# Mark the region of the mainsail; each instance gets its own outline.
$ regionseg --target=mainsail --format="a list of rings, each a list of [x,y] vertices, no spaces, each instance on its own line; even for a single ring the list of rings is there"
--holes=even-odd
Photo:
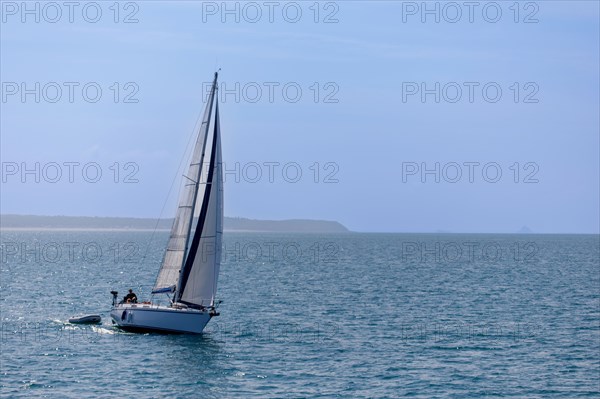
[[[194,306],[213,306],[216,292],[218,275],[220,266],[223,217],[223,186],[219,113],[216,98],[217,80],[216,74],[190,163],[180,198],[179,204],[164,258],[152,293],[167,292],[175,292],[175,301]],[[215,116],[211,131],[211,119],[213,104],[215,108]]]

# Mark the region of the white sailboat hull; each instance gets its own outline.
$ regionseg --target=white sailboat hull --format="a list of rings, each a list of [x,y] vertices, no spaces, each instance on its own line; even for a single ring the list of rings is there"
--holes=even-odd
[[[197,334],[201,333],[213,315],[209,310],[182,309],[164,306],[140,304],[122,304],[115,307],[111,310],[111,317],[114,324],[127,331],[138,332],[149,332],[182,333]]]

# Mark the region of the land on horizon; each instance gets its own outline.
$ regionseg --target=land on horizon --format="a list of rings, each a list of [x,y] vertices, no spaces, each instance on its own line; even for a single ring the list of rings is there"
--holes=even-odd
[[[170,231],[174,218],[162,218],[158,219],[148,218],[124,217],[43,215],[0,214],[0,230],[118,230],[141,231]],[[345,233],[354,232],[342,224],[336,221],[308,219],[262,220],[239,217],[224,217],[224,231],[229,232],[302,233]],[[428,232],[424,231],[419,232],[399,231],[394,233],[419,234],[516,234],[525,235],[548,234],[587,234],[585,233],[540,233],[525,225],[512,232],[471,232],[444,230],[440,229]]]
[[[170,230],[173,222],[173,218],[156,219],[148,218],[114,217],[66,216],[17,215],[13,214],[1,214],[0,219],[0,229],[9,229],[84,230]],[[279,220],[259,220],[236,217],[224,217],[224,230],[230,232],[270,232],[293,233],[339,233],[350,232],[347,228],[338,222],[334,221],[301,219]]]

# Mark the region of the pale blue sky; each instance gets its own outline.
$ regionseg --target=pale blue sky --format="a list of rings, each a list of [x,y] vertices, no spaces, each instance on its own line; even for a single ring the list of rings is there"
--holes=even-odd
[[[513,2],[499,2],[503,15],[498,23],[489,23],[476,8],[472,24],[464,13],[459,23],[420,21],[420,14],[402,16],[409,2],[320,2],[320,22],[334,10],[339,23],[314,23],[314,2],[298,2],[304,14],[298,23],[287,22],[277,7],[271,24],[266,14],[256,23],[204,14],[209,3],[147,1],[137,2],[136,24],[113,23],[112,1],[100,2],[103,13],[99,23],[88,23],[76,9],[72,24],[65,14],[59,22],[21,20],[21,11],[2,5],[1,46],[1,155],[4,168],[1,198],[1,213],[109,216],[158,217],[203,104],[202,83],[210,81],[216,65],[222,68],[220,81],[231,90],[237,82],[279,82],[273,102],[269,103],[266,86],[259,102],[235,101],[230,94],[221,105],[224,162],[230,169],[237,161],[250,175],[226,178],[226,215],[271,219],[304,218],[338,220],[355,231],[460,232],[515,232],[524,225],[539,233],[599,233],[599,11],[597,1],[536,2],[537,9],[520,2],[519,24],[514,22]],[[457,184],[429,177],[424,184],[418,175],[403,177],[403,162],[447,165],[452,162],[497,163],[503,172],[499,183],[487,183],[478,168],[472,184],[465,175]],[[98,103],[87,103],[76,88],[74,102],[69,104],[66,88],[57,104],[6,94],[11,82],[34,87],[34,83],[97,82],[104,94]],[[50,162],[97,162],[104,175],[98,183],[87,183],[79,173],[71,184],[65,175],[58,183],[34,182],[34,175],[7,174],[8,164],[33,166],[38,161],[42,168]],[[480,82],[472,104],[464,97],[456,103],[434,102],[431,94],[423,104],[416,95],[403,102],[403,82],[434,84]],[[252,163],[297,163],[303,172],[299,183],[288,183],[277,166],[273,182],[269,182],[265,165],[259,183],[249,182]],[[119,81],[122,97],[127,81],[138,85],[137,103],[114,103],[110,86]],[[504,91],[498,103],[488,103],[481,97],[481,86],[494,81]],[[285,102],[280,87],[294,81],[304,90],[298,103]],[[136,163],[138,183],[123,184],[126,162]],[[536,183],[524,183],[526,162],[537,164]],[[523,87],[528,82],[535,83],[537,104],[522,102],[534,86]],[[163,216],[171,216],[177,193],[174,189]],[[120,183],[114,183],[113,163],[120,162]],[[322,101],[337,86],[336,104]],[[520,163],[519,183],[514,183],[514,162]],[[313,101],[315,82],[320,82],[319,103]],[[520,82],[519,103],[513,101],[515,82]],[[522,23],[534,11],[537,23]],[[338,182],[324,183],[329,171]],[[135,8],[130,7],[119,15],[120,20]],[[315,161],[321,169],[315,184]]]

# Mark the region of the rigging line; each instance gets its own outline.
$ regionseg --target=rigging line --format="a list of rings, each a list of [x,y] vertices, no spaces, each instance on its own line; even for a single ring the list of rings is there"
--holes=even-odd
[[[142,263],[145,261],[149,248],[152,243],[157,229],[165,209],[166,205],[171,194],[176,180],[177,180],[184,161],[189,156],[188,153],[190,144],[195,136],[195,132],[199,129],[198,124],[201,120],[203,112],[201,108],[198,114],[196,121],[187,142],[186,149],[182,155],[177,169],[170,186],[169,190],[165,199],[162,205],[160,213],[155,225],[151,236],[146,247],[144,254],[142,258]]]

